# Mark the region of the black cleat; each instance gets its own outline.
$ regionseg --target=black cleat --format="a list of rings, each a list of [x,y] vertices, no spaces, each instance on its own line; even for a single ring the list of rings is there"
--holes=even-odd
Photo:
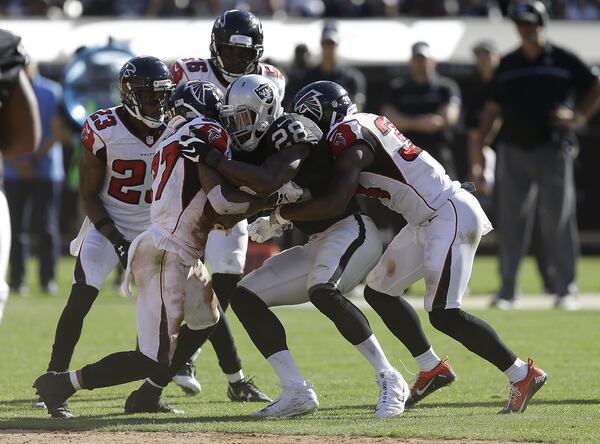
[[[188,395],[193,396],[201,392],[201,385],[195,377],[195,366],[190,363],[186,363],[177,373],[173,378],[173,381]]]
[[[52,371],[42,375],[35,380],[33,386],[36,390],[36,392],[45,403],[48,413],[54,418],[71,418],[74,416],[68,408],[67,399],[76,392],[71,383],[67,372],[63,372],[59,373]]]
[[[171,407],[162,401],[161,396],[159,391],[157,394],[145,392],[138,389],[130,394],[125,403],[124,409],[126,414],[143,413],[159,413],[182,414],[186,413],[182,410],[176,409]]]
[[[262,392],[253,382],[253,378],[247,379],[246,378],[234,383],[229,383],[227,395],[230,400],[238,402],[272,402],[272,399]]]

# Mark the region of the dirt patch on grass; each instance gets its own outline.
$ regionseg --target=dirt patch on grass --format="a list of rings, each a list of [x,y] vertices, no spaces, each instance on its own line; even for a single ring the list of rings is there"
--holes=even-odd
[[[375,444],[408,443],[413,444],[442,443],[447,444],[470,443],[485,444],[493,441],[443,440],[406,439],[383,437],[328,436],[302,435],[276,435],[255,433],[241,434],[213,433],[137,432],[60,432],[17,430],[5,430],[0,432],[0,442],[5,444],[42,443],[52,444],[57,443],[113,444],[131,443],[160,444],[182,443],[189,444],[311,444],[315,443],[336,444]]]

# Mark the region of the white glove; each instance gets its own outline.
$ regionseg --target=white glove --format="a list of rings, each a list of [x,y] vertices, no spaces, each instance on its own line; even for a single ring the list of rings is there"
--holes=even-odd
[[[298,186],[292,181],[289,181],[276,191],[277,195],[277,200],[276,204],[277,206],[285,204],[290,203],[296,202],[302,198],[304,194],[304,189]]]
[[[248,225],[248,236],[255,242],[262,243],[274,237],[280,237],[285,230],[292,228],[292,223],[283,219],[279,215],[279,222],[275,216],[273,215],[266,217],[258,217],[255,221]],[[278,209],[276,211],[278,214]]]

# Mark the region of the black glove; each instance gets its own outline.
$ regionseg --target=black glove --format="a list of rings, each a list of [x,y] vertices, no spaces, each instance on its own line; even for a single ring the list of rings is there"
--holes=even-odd
[[[204,140],[196,135],[189,136],[186,135],[182,136],[179,144],[180,152],[184,157],[196,163],[202,163],[212,167],[216,168],[224,156],[221,152],[213,147]]]
[[[128,258],[128,251],[130,246],[130,242],[125,239],[119,231],[115,229],[108,238],[112,244],[115,251],[118,257],[119,261],[125,270],[127,268]]]

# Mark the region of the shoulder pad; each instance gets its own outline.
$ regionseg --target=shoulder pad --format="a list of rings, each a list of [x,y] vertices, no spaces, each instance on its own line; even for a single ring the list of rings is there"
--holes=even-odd
[[[302,123],[307,134],[306,141],[316,143],[323,137],[323,133],[317,125],[313,121],[302,115],[294,113],[289,114],[296,120]]]

